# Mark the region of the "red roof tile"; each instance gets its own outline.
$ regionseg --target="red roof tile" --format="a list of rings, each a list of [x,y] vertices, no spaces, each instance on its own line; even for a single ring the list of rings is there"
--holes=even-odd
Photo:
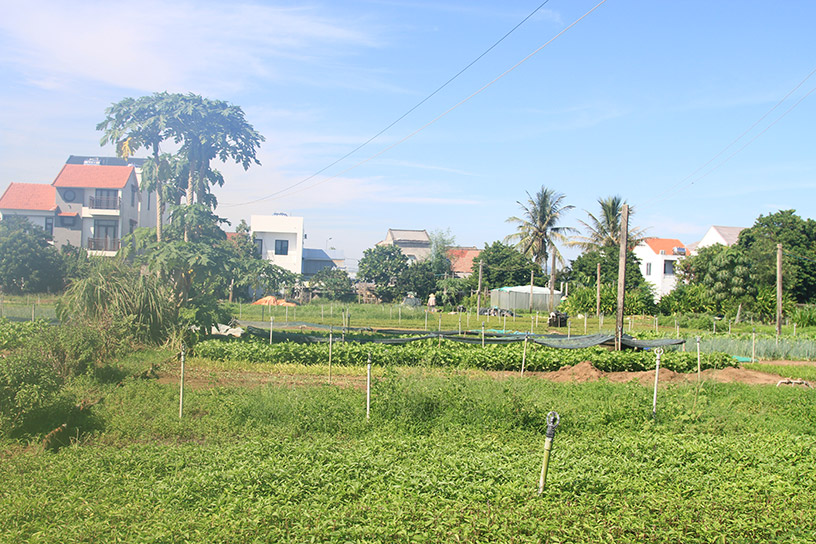
[[[117,189],[124,188],[134,168],[130,166],[124,166],[65,164],[52,185],[56,187]]]
[[[453,248],[449,248],[447,253],[451,262],[452,272],[460,274],[472,273],[473,260],[480,254],[480,250],[474,247],[455,247]]]
[[[0,209],[24,210],[41,211],[52,211],[56,209],[56,191],[53,186],[43,183],[16,183],[12,182],[8,187],[0,199]]]
[[[680,240],[676,239],[648,238],[644,242],[654,251],[655,254],[660,254],[661,249],[665,254],[670,255],[673,253],[674,248],[685,248],[684,244]]]

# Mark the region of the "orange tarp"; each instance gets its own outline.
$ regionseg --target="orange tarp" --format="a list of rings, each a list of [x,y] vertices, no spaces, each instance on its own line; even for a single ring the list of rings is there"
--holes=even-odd
[[[296,303],[288,302],[284,299],[279,299],[273,296],[266,296],[252,303],[252,305],[264,305],[273,306],[271,305],[280,306],[296,306]]]

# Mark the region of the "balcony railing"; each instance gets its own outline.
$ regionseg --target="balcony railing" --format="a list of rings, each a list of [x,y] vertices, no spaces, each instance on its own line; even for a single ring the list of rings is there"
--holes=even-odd
[[[100,209],[115,210],[120,209],[121,198],[117,196],[111,197],[98,197],[91,196],[89,199],[89,208],[94,209]]]
[[[87,244],[89,250],[106,251],[118,251],[120,247],[120,238],[88,238]]]

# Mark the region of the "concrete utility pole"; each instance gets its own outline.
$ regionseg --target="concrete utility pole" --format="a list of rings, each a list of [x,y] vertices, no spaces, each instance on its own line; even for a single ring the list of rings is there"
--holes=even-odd
[[[597,263],[596,280],[596,316],[599,320],[600,318],[601,294],[601,264],[600,262]]]
[[[556,260],[555,249],[551,247],[552,251],[552,263],[550,273],[550,295],[549,308],[551,314],[554,310],[554,289],[556,273]]]
[[[776,297],[776,331],[777,339],[781,334],[782,312],[782,254],[783,256],[782,248],[782,244],[777,244],[777,266],[776,270],[777,274]]]
[[[621,339],[623,327],[624,305],[626,258],[628,246],[628,224],[629,208],[628,204],[623,204],[621,212],[620,243],[617,298],[617,307],[615,337],[615,350],[621,350]]]
[[[477,298],[477,316],[481,315],[480,314],[481,304],[482,278],[483,272],[483,260],[480,260],[479,265],[479,275],[478,279]]]
[[[530,291],[529,311],[532,313],[533,307],[534,281],[534,270],[531,270]]]

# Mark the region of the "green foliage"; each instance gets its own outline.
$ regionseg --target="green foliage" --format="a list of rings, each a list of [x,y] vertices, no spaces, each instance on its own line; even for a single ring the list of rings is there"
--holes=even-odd
[[[365,365],[370,355],[375,364],[392,367],[413,366],[427,366],[449,368],[476,368],[486,370],[520,370],[525,349],[522,342],[506,345],[473,345],[450,342],[421,341],[399,345],[347,343],[336,342],[333,348],[333,363],[343,365]],[[329,344],[303,344],[291,342],[270,343],[260,339],[250,338],[238,340],[205,340],[196,345],[195,352],[197,356],[218,360],[239,360],[259,363],[270,362],[311,365],[328,363]],[[602,371],[639,371],[654,368],[654,356],[651,352],[611,351],[599,347],[569,350],[543,347],[530,343],[527,348],[525,366],[528,370],[552,371],[587,360]],[[696,368],[696,354],[666,351],[662,365],[673,371],[686,372]],[[719,368],[736,365],[735,361],[726,354],[708,354],[703,368]]]
[[[434,270],[434,265],[430,260],[426,260],[412,264],[402,271],[398,279],[398,289],[401,294],[411,292],[421,300],[426,300],[431,292],[435,292],[438,278]]]
[[[579,286],[594,287],[597,283],[597,264],[601,263],[601,285],[610,284],[617,285],[619,264],[619,247],[607,247],[596,250],[587,251],[582,254],[572,261],[571,267],[572,273],[572,282]],[[640,260],[631,252],[627,252],[626,259],[625,290],[640,289],[647,284],[640,271]]]
[[[575,207],[564,203],[565,195],[558,193],[551,189],[542,186],[534,197],[527,193],[528,198],[526,203],[517,201],[523,212],[522,217],[509,217],[506,222],[515,223],[517,228],[517,232],[506,237],[505,242],[511,243],[515,242],[516,249],[536,263],[540,269],[547,265],[549,256],[554,253],[557,259],[561,257],[554,243],[566,241],[567,237],[575,231],[573,228],[559,225],[568,211]]]
[[[816,222],[812,219],[803,219],[795,214],[795,210],[783,210],[766,216],[760,215],[752,227],[745,229],[740,233],[737,248],[743,252],[759,284],[771,286],[776,285],[776,264],[777,244],[782,244],[785,255],[783,259],[783,292],[790,292],[796,302],[805,303],[816,298]]]
[[[600,209],[600,213],[598,217],[589,212],[586,212],[590,222],[579,221],[587,232],[587,236],[574,236],[568,245],[578,246],[585,251],[596,251],[605,249],[620,248],[620,237],[622,210],[626,203],[619,194],[597,199]],[[627,239],[627,245],[631,248],[638,245],[644,238],[644,230],[631,226],[631,217],[635,214],[630,206]]]
[[[556,542],[808,542],[816,530],[815,483],[802,475],[816,470],[812,449],[816,416],[813,395],[802,389],[705,383],[698,392],[692,385],[660,388],[657,423],[651,417],[652,388],[636,384],[557,384],[528,379],[467,378],[450,373],[420,374],[389,373],[372,384],[371,420],[365,419],[365,392],[353,387],[273,385],[253,388],[215,387],[187,391],[184,418],[178,418],[178,385],[128,380],[93,409],[100,428],[88,445],[80,441],[56,455],[30,452],[5,455],[0,466],[0,481],[12,483],[0,495],[0,540],[11,542],[145,541],[234,542],[541,542],[544,538]],[[547,411],[560,412],[544,494],[537,493]]]
[[[15,349],[27,342],[32,337],[42,332],[48,327],[48,323],[42,320],[24,321],[11,321],[4,318],[0,318],[0,352]]]
[[[353,301],[356,297],[351,280],[346,271],[336,268],[326,267],[317,272],[311,279],[311,284],[314,288],[319,296],[327,298],[329,300],[348,302]]]
[[[408,260],[399,247],[394,245],[377,245],[364,251],[363,256],[360,260],[357,276],[363,281],[372,282],[376,285],[375,290],[378,297],[384,302],[390,302],[396,299],[401,293],[398,287],[398,279],[408,266]]]
[[[0,291],[14,294],[51,291],[57,291],[63,287],[63,272],[58,251],[49,244],[49,237],[42,228],[33,225],[26,218],[7,214],[0,223]]]
[[[660,311],[664,314],[674,314],[713,313],[715,310],[715,305],[712,299],[708,295],[706,287],[699,283],[690,284],[678,283],[674,290],[661,298],[658,305]]]
[[[479,256],[479,260],[474,260],[471,275],[468,279],[472,289],[476,289],[478,285],[479,271],[479,261],[483,262],[482,281],[482,287],[487,290],[506,286],[529,285],[531,272],[535,273],[535,285],[546,286],[546,276],[542,276],[540,267],[529,258],[513,248],[496,240],[490,245],[486,244]]]
[[[162,343],[177,324],[177,309],[172,303],[171,294],[166,285],[153,275],[144,275],[121,260],[101,258],[92,262],[92,266],[85,277],[72,283],[58,302],[57,313],[62,322],[77,321],[81,323],[112,321],[123,328],[121,332],[140,342]]]
[[[797,306],[789,313],[792,322],[796,323],[799,327],[816,327],[816,306],[810,305],[805,305],[803,306]]]
[[[592,314],[596,313],[597,297],[597,291],[595,287],[571,287],[569,296],[564,299],[559,306],[559,310],[573,316],[580,314]],[[624,315],[652,315],[656,309],[652,292],[650,287],[645,283],[639,287],[625,291],[624,296]],[[605,315],[614,315],[617,310],[617,285],[608,284],[601,287],[601,313]]]

